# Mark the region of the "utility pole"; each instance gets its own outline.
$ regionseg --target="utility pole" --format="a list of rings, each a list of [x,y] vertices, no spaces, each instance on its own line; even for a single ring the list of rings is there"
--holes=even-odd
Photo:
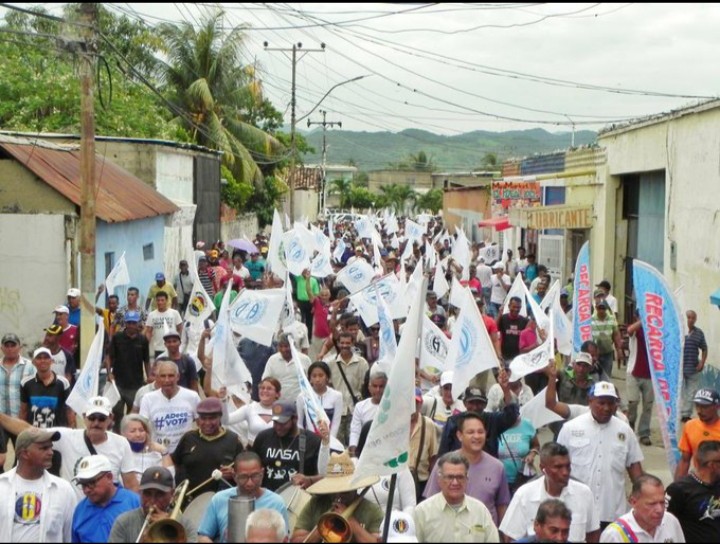
[[[291,141],[291,159],[290,172],[288,178],[290,207],[289,214],[290,220],[294,222],[294,196],[293,177],[297,158],[296,139],[296,65],[298,61],[297,52],[301,50],[305,54],[315,52],[325,52],[325,44],[321,43],[321,49],[302,49],[302,43],[293,44],[291,48],[268,48],[269,43],[266,40],[263,45],[266,51],[292,52],[291,61],[291,131],[290,135]]]
[[[96,220],[95,202],[96,188],[95,165],[95,134],[93,81],[95,73],[95,59],[97,48],[95,29],[97,18],[97,3],[81,3],[79,7],[83,29],[83,39],[80,49],[81,117],[80,163],[81,175],[80,236],[81,272],[80,288],[81,292],[81,329],[80,363],[86,360],[95,330],[95,266]]]
[[[322,213],[325,208],[326,196],[325,198],[326,184],[326,173],[327,151],[326,133],[328,127],[339,126],[337,127],[342,128],[342,121],[332,121],[328,122],[326,119],[327,111],[323,110],[319,110],[323,118],[322,122],[313,122],[308,119],[307,124],[308,128],[312,125],[321,125],[323,132],[322,147],[321,184],[320,193],[318,201],[318,214]]]

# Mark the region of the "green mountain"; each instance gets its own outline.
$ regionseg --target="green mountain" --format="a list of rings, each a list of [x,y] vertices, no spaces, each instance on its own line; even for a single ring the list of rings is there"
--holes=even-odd
[[[392,163],[407,162],[408,157],[423,151],[436,166],[436,170],[465,170],[476,169],[481,165],[483,156],[487,153],[495,153],[499,162],[512,157],[522,157],[538,153],[546,153],[569,148],[571,141],[571,132],[551,133],[542,129],[519,130],[503,132],[475,131],[453,136],[444,136],[417,129],[408,129],[398,133],[384,132],[358,132],[333,129],[327,131],[327,163],[332,164],[348,164],[351,160],[361,170],[374,170],[386,168]],[[305,155],[303,161],[309,164],[321,163],[322,141],[322,129],[302,133],[317,153]],[[575,145],[580,146],[595,143],[596,132],[583,130],[575,133]]]

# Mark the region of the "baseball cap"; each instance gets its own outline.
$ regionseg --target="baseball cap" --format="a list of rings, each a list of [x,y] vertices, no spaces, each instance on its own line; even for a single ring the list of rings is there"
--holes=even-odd
[[[433,291],[432,290],[428,290],[426,293],[426,298],[437,298],[437,294]]]
[[[70,297],[80,297],[81,295],[81,291],[77,288],[70,288],[67,292],[67,296]]]
[[[500,261],[499,261],[492,265],[492,269],[495,270],[501,269],[505,269],[505,265]]]
[[[615,387],[612,383],[606,381],[602,381],[594,384],[591,388],[589,392],[589,396],[594,397],[612,397],[618,399]]]
[[[608,290],[608,291],[611,290],[611,285],[608,280],[604,280],[595,285],[597,286],[595,287],[601,287]]]
[[[1,344],[2,342],[3,346],[5,343],[12,342],[19,345],[21,343],[19,337],[14,333],[6,333],[2,338]]]
[[[108,458],[103,455],[99,454],[83,457],[78,466],[78,470],[74,479],[76,482],[80,482],[90,480],[103,473],[112,472],[112,467]]]
[[[67,306],[63,305],[58,305],[53,311],[53,313],[62,313],[69,314],[69,310]]]
[[[125,323],[129,322],[139,322],[140,320],[140,313],[134,310],[130,310],[125,313],[124,318]]]
[[[446,385],[451,384],[452,384],[453,378],[453,372],[451,371],[446,371],[441,374],[440,381],[441,388],[442,387]]]
[[[15,441],[15,450],[16,454],[32,445],[32,444],[59,440],[61,435],[59,431],[51,432],[35,427],[31,427],[22,431],[17,437]]]
[[[423,402],[423,393],[421,389],[419,388],[415,388],[415,400],[418,402]]]
[[[171,491],[174,487],[174,479],[172,474],[166,467],[155,466],[157,467],[151,467],[145,470],[141,477],[139,489],[141,491],[148,489],[156,489],[165,492]]]
[[[720,395],[716,390],[709,388],[703,388],[698,390],[695,394],[693,398],[693,402],[697,404],[704,405],[715,405],[720,404]]]
[[[569,296],[569,292],[566,288],[562,288],[560,292],[560,296],[563,297],[563,296],[567,297]]]
[[[392,511],[387,538],[387,543],[417,543],[418,541],[416,534],[415,524],[411,515],[401,511]]]
[[[264,246],[260,248],[260,253],[263,254],[267,254],[268,252],[268,247],[266,246]]]
[[[278,401],[272,404],[272,422],[286,423],[293,417],[297,416],[296,406],[296,402]]]
[[[602,296],[603,297],[605,296],[605,292],[604,291],[600,289],[596,289],[593,296],[596,297]]]
[[[158,272],[157,274],[156,272],[155,279],[156,281],[160,281],[165,280],[165,276],[164,273],[160,272]]]
[[[583,352],[579,352],[576,356],[574,360],[575,363],[584,363],[590,365],[594,364],[593,363],[592,357],[589,353]]]
[[[467,387],[462,398],[464,402],[474,400],[478,400],[483,401],[487,403],[488,400],[486,395],[481,389],[472,387]]]
[[[48,357],[52,357],[52,353],[51,352],[48,348],[44,347],[41,347],[36,349],[33,353],[33,359],[37,357],[42,354],[46,354]]]
[[[216,397],[209,397],[197,404],[196,412],[199,414],[222,414],[223,410],[222,406],[222,402]]]
[[[102,396],[97,396],[91,398],[88,402],[87,406],[83,415],[88,416],[94,414],[99,414],[103,415],[108,416],[112,413],[112,407],[110,401],[106,398]]]
[[[605,300],[601,300],[603,301],[599,301],[596,305],[596,308],[600,308],[609,309],[609,306]]]
[[[62,334],[63,331],[61,326],[60,325],[54,324],[44,328],[44,331],[52,335],[58,335]]]

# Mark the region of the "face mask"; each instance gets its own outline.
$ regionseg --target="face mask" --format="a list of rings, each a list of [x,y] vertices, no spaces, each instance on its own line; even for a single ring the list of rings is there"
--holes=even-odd
[[[145,443],[137,442],[133,442],[129,441],[132,452],[139,453],[145,450]]]

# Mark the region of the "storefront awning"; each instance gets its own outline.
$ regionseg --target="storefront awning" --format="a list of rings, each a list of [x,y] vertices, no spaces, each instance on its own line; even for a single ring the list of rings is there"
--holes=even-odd
[[[478,226],[483,227],[491,227],[498,231],[506,230],[511,227],[510,221],[508,216],[502,216],[498,217],[494,217],[489,219],[479,221]]]
[[[716,305],[720,307],[720,288],[710,295],[710,300],[711,304]]]

